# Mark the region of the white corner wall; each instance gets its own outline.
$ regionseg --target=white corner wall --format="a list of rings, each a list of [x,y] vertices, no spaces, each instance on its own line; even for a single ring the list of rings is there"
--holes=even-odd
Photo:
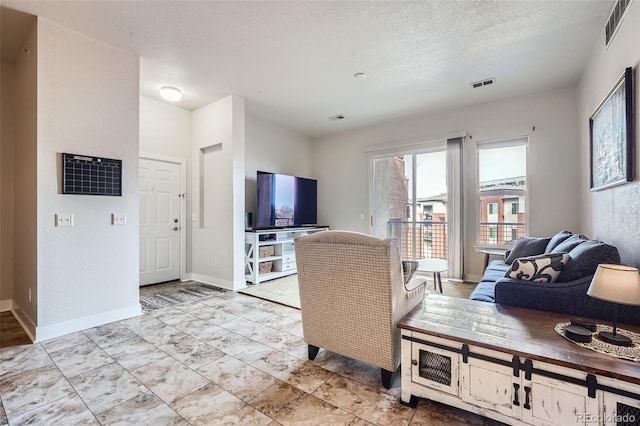
[[[256,207],[256,179],[257,171],[271,172],[313,178],[312,169],[312,151],[310,138],[288,129],[252,116],[246,116],[246,152],[245,205],[246,211],[253,213],[255,221]]]
[[[549,236],[562,229],[578,231],[579,221],[576,212],[580,204],[576,189],[580,180],[578,151],[577,112],[577,88],[568,88],[539,94],[431,114],[426,114],[364,129],[320,138],[312,144],[313,170],[319,182],[319,222],[330,224],[333,229],[343,229],[369,233],[369,219],[359,219],[361,214],[368,218],[370,198],[368,191],[369,164],[363,151],[366,146],[385,144],[390,145],[410,140],[431,140],[434,136],[466,131],[472,136],[465,141],[463,156],[464,274],[467,279],[477,279],[482,275],[483,255],[474,250],[477,230],[476,195],[476,172],[475,141],[496,140],[526,135],[530,137],[528,153],[529,203],[528,219],[532,236]]]
[[[191,205],[191,211],[205,217],[197,217],[197,222],[193,222],[192,237],[192,279],[234,290],[245,287],[244,266],[245,136],[244,99],[234,96],[230,96],[192,112],[192,196],[187,200]],[[200,164],[205,161],[206,169]],[[206,198],[207,204],[201,206]]]
[[[95,40],[38,17],[38,58],[37,221],[32,224],[37,230],[38,313],[36,339],[40,340],[120,319],[140,313],[138,286],[139,240],[137,183],[139,146],[139,58],[133,54]],[[64,152],[121,159],[123,163],[122,184],[124,194],[120,197],[69,195],[61,194],[61,156]],[[54,227],[55,213],[73,213],[74,227]],[[111,213],[125,213],[128,217],[126,226],[111,226]]]
[[[640,234],[638,230],[638,213],[640,206],[640,133],[640,1],[635,1],[629,6],[618,30],[609,46],[605,48],[604,30],[598,39],[580,83],[579,110],[579,159],[581,167],[580,181],[577,191],[581,196],[580,215],[583,229],[590,237],[602,240],[616,246],[620,253],[622,263],[640,268]],[[634,67],[634,88],[635,152],[635,177],[634,182],[594,192],[590,192],[590,149],[589,118],[597,108],[627,67]]]

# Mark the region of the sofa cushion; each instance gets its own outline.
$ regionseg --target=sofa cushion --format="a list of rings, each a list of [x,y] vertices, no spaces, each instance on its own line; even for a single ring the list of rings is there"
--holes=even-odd
[[[547,245],[545,250],[544,253],[551,253],[554,248],[561,243],[567,239],[572,236],[572,233],[568,231],[564,230],[557,233],[557,234],[553,236]]]
[[[616,247],[607,244],[600,241],[592,240],[581,243],[569,252],[569,260],[566,266],[562,272],[559,281],[566,282],[576,280],[594,274],[599,263],[612,263],[616,264],[620,262],[619,252]]]
[[[489,302],[495,302],[495,288],[496,282],[480,282],[476,287],[469,297],[471,300],[475,300]]]
[[[560,275],[569,259],[568,253],[552,253],[535,256],[526,257],[515,259],[505,277],[524,281],[545,282],[555,282]]]
[[[523,257],[538,255],[543,253],[551,238],[520,237],[516,242],[514,246],[510,251],[505,260],[505,263],[510,265],[515,259]]]
[[[581,234],[574,234],[569,237],[552,249],[550,253],[567,253],[577,246],[589,240],[587,237]]]
[[[401,261],[403,272],[404,283],[407,284],[410,282],[418,266],[418,262],[417,261],[409,260],[405,260]]]

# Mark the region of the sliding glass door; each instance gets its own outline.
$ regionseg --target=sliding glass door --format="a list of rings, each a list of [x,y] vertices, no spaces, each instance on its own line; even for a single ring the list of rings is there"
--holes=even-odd
[[[451,228],[460,228],[462,224],[451,221],[457,216],[451,207],[460,205],[453,198],[460,194],[460,190],[451,191],[452,185],[460,185],[460,168],[453,159],[447,143],[441,143],[419,151],[387,155],[373,156],[371,180],[372,195],[371,216],[372,235],[381,238],[393,237],[399,241],[402,259],[438,258],[447,260],[452,265],[450,277],[460,278],[461,272],[461,237],[452,239]],[[451,167],[457,168],[456,173],[451,173]]]

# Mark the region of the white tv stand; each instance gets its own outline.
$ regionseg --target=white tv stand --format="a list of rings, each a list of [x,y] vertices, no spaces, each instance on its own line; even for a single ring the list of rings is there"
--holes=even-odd
[[[329,227],[320,226],[316,227],[304,227],[294,228],[272,229],[249,231],[245,231],[245,276],[247,281],[253,284],[257,284],[261,282],[278,278],[297,273],[294,244],[293,241],[295,237],[306,235],[321,231],[325,231]],[[273,246],[273,255],[260,257],[260,247]],[[260,272],[260,264],[264,263],[266,267],[270,261],[270,270],[266,272]]]

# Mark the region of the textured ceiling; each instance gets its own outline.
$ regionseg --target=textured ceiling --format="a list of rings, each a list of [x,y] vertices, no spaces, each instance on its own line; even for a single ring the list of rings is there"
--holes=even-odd
[[[245,98],[248,113],[313,136],[380,123],[423,112],[464,106],[576,84],[613,5],[613,0],[581,1],[452,1],[387,2],[349,1],[182,2],[174,1],[25,1],[3,0],[4,6],[41,16],[107,43],[132,51],[141,57],[141,94],[158,100],[160,86],[167,84],[182,87],[185,97],[176,105],[195,110],[230,93]],[[468,83],[495,76],[496,84],[473,90]],[[345,120],[331,121],[328,117],[343,113]],[[366,79],[353,79],[356,72],[367,73]]]

